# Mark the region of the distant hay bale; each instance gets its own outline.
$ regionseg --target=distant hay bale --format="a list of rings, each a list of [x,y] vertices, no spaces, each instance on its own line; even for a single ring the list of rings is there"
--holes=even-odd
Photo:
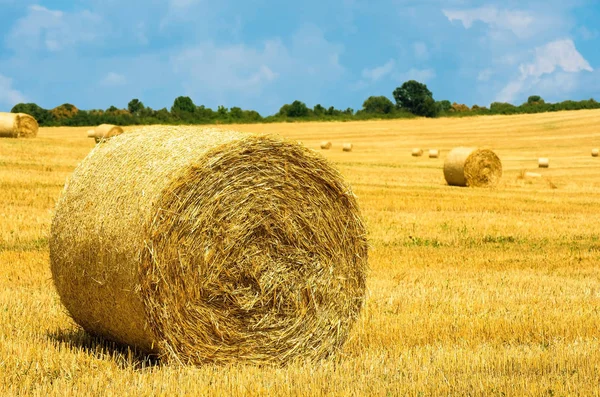
[[[541,168],[549,168],[549,159],[547,158],[539,158],[538,161],[538,167]]]
[[[327,150],[331,148],[332,144],[330,141],[322,141],[319,148]]]
[[[593,148],[595,149],[592,149],[591,153],[592,157],[598,157],[600,153],[600,150],[597,148]]]
[[[32,138],[37,136],[39,126],[35,118],[27,114],[21,113],[10,113],[0,112],[0,137],[4,137],[17,138],[21,137],[26,138]]]
[[[439,156],[439,150],[437,149],[430,149],[429,152],[429,158],[438,158]]]
[[[458,186],[485,187],[491,187],[496,185],[502,177],[502,165],[500,159],[492,150],[463,147],[458,147],[451,150],[447,156],[444,165],[444,177],[449,185]]]
[[[95,138],[95,135],[96,133],[94,129],[91,129],[87,131],[87,137],[90,138]]]
[[[416,148],[412,149],[412,156],[415,157],[419,157],[423,155],[423,150],[419,148]]]
[[[168,361],[187,364],[246,362],[284,364],[296,358],[319,359],[337,353],[347,338],[364,301],[367,252],[366,232],[355,197],[341,175],[319,154],[302,146],[270,137],[210,129],[164,126],[143,128],[97,145],[75,170],[58,201],[51,226],[50,253],[52,277],[60,298],[74,320],[90,333],[156,354]]]
[[[353,144],[351,143],[344,143],[342,149],[345,152],[351,152],[353,149]]]
[[[94,133],[90,136],[90,131],[88,131],[88,137],[94,137],[96,142],[97,143],[104,139],[105,140],[112,137],[122,134],[124,131],[122,127],[109,124],[102,124],[93,129]]]

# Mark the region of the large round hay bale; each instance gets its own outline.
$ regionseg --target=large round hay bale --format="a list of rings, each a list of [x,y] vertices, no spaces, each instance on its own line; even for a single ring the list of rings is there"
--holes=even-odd
[[[411,154],[414,157],[419,157],[423,155],[423,150],[419,148],[413,148]]]
[[[429,158],[438,158],[439,156],[439,150],[437,149],[430,149],[428,153]]]
[[[76,169],[59,199],[51,226],[50,253],[52,276],[61,300],[74,320],[89,332],[163,356],[166,360],[192,364],[242,361],[283,364],[295,358],[320,359],[338,351],[346,339],[364,301],[367,260],[366,233],[355,197],[338,172],[322,156],[302,146],[273,138],[210,129],[166,127],[147,127],[115,138],[95,147]]]
[[[345,152],[351,152],[353,149],[353,144],[351,143],[344,143],[342,147],[342,150]]]
[[[95,138],[96,144],[102,140],[106,140],[115,136],[122,134],[124,131],[122,127],[114,125],[108,124],[102,124],[93,129],[94,133],[90,136],[90,131],[88,131],[88,137],[92,137]]]
[[[592,149],[591,153],[592,157],[598,157],[600,153],[600,150],[597,148],[593,148],[595,149]]]
[[[10,113],[0,112],[0,137],[7,137],[16,138],[20,137],[27,138],[32,138],[37,136],[39,126],[35,118],[27,114],[21,113]]]
[[[538,161],[538,167],[541,168],[549,168],[549,159],[547,158],[539,158]]]
[[[320,145],[320,148],[326,150],[330,149],[332,145],[331,141],[322,141]]]
[[[469,186],[473,187],[494,186],[498,183],[502,175],[502,165],[500,160],[496,154],[490,150],[465,147],[458,147],[451,150],[446,157],[444,165],[444,177],[449,185],[458,186]]]

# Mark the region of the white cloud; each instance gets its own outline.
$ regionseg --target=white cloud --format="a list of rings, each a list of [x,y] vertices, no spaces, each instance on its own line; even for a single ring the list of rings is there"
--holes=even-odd
[[[533,61],[528,63],[522,63],[519,67],[520,74],[515,80],[508,83],[497,96],[497,100],[503,102],[512,102],[521,94],[526,90],[532,90],[539,87],[549,91],[551,86],[556,91],[567,92],[571,91],[576,83],[576,74],[583,71],[592,72],[593,70],[589,63],[577,50],[572,40],[568,39],[554,41],[535,49],[535,55]]]
[[[422,83],[425,83],[435,78],[436,76],[435,70],[430,68],[426,69],[420,69],[412,68],[405,72],[398,73],[394,76],[397,81],[404,82],[410,80],[415,80]]]
[[[491,69],[487,68],[479,72],[477,78],[478,81],[489,81],[492,75],[493,75],[493,71]]]
[[[422,42],[417,42],[413,43],[413,48],[415,55],[415,57],[419,60],[425,60],[429,58],[429,53],[428,48],[426,44]]]
[[[364,69],[362,72],[362,77],[372,82],[376,82],[389,75],[394,70],[395,66],[395,61],[391,59],[383,65],[370,69]]]
[[[107,86],[118,86],[126,84],[127,80],[125,76],[114,72],[110,72],[101,80],[101,84]]]
[[[600,37],[600,33],[598,30],[594,29],[590,30],[586,26],[582,26],[578,28],[578,32],[581,37],[585,40],[592,40],[596,39]]]
[[[11,79],[1,74],[0,75],[0,106],[6,106],[7,109],[13,107],[16,103],[26,102],[26,98],[21,92],[13,88]]]
[[[499,10],[493,6],[484,6],[484,7],[462,10],[444,10],[442,11],[449,21],[460,21],[465,29],[470,29],[475,21],[479,21],[489,25],[495,29],[508,30],[512,31],[516,36],[523,37],[528,36],[531,32],[531,28],[535,18],[528,12],[517,10]]]
[[[293,35],[290,45],[286,46],[281,39],[268,40],[258,47],[243,45],[217,46],[211,42],[205,42],[184,50],[171,57],[171,64],[177,76],[184,80],[184,89],[191,95],[197,94],[203,98],[210,98],[220,101],[225,101],[227,96],[233,93],[237,95],[256,97],[277,80],[278,86],[283,91],[281,84],[295,87],[299,98],[305,92],[315,96],[319,94],[319,88],[324,85],[329,86],[343,75],[344,69],[339,62],[339,56],[343,50],[341,46],[328,42],[319,29],[313,26],[305,26]]]
[[[96,39],[101,28],[101,18],[97,15],[88,11],[69,13],[50,9],[37,5],[28,6],[27,14],[16,22],[6,39],[6,46],[16,51],[44,50],[55,52],[71,47],[79,43],[92,41]]]

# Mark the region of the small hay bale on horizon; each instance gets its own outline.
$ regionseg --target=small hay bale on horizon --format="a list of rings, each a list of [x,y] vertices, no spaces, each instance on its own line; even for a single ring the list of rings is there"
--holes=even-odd
[[[94,138],[96,143],[98,143],[102,140],[106,140],[115,136],[121,135],[124,131],[122,127],[114,125],[108,124],[101,124],[92,130],[88,130],[87,137]]]
[[[592,149],[591,153],[592,157],[598,157],[600,153],[600,150],[597,148],[593,148],[595,149]]]
[[[353,144],[351,143],[344,143],[342,147],[342,150],[345,152],[351,152],[353,149]]]
[[[538,161],[538,167],[541,168],[549,168],[549,159],[547,158],[539,158]]]
[[[414,157],[419,157],[423,155],[423,150],[419,148],[413,148],[411,154]]]
[[[330,149],[332,146],[332,142],[330,141],[322,141],[320,145],[320,148],[326,150]]]
[[[278,138],[196,127],[159,126],[142,128],[113,138],[95,147],[74,171],[57,202],[49,239],[51,273],[57,292],[72,318],[89,333],[131,346],[169,362],[195,365],[239,362],[282,365],[297,359],[317,360],[338,354],[358,317],[365,298],[368,249],[365,226],[354,194],[339,172],[320,153]]]
[[[14,113],[0,112],[0,137],[19,138],[32,138],[36,137],[39,129],[38,123],[34,117],[24,113]]]
[[[439,156],[439,150],[437,149],[430,149],[428,153],[430,159],[431,158],[438,158]]]
[[[444,165],[444,176],[448,184],[452,186],[491,187],[497,185],[502,176],[502,165],[498,156],[492,150],[467,147],[458,147],[451,150],[446,157]]]

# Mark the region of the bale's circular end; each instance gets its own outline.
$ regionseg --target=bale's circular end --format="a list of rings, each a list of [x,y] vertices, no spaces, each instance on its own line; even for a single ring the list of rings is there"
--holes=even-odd
[[[94,138],[96,143],[98,143],[103,140],[107,140],[111,138],[119,135],[123,133],[124,131],[122,127],[110,124],[101,124],[94,129],[88,131],[88,137]]]
[[[35,118],[28,114],[20,113],[0,113],[0,136],[16,138],[22,137],[23,138],[32,138],[36,137],[39,129],[39,125]]]
[[[539,158],[538,161],[538,167],[541,168],[549,168],[549,159],[547,158]]]
[[[59,202],[52,231],[51,250],[53,277],[63,301],[75,319],[90,331],[158,353],[169,360],[192,364],[242,361],[282,364],[296,358],[320,359],[336,352],[342,346],[359,314],[364,299],[367,262],[366,233],[354,195],[341,177],[322,156],[296,144],[271,138],[230,133],[214,134],[214,140],[206,139],[206,132],[195,130],[193,134],[177,133],[187,128],[166,128],[164,134],[147,131],[119,136],[96,147],[75,173]],[[105,296],[125,296],[125,291],[138,291],[143,319],[124,328],[116,322],[119,316],[130,321],[137,306],[96,300],[105,308],[92,308],[88,296],[104,288],[112,289]],[[74,227],[82,221],[90,231],[100,227],[101,235],[82,237],[83,229]],[[125,165],[135,165],[121,181],[113,180]],[[147,140],[155,142],[158,148],[148,148]],[[98,284],[107,280],[113,280],[113,286]],[[199,150],[194,139],[204,139]],[[121,185],[116,197],[112,186]],[[135,326],[148,331],[130,332]],[[69,282],[74,273],[78,282]],[[154,167],[168,167],[159,172]]]
[[[330,149],[332,146],[332,145],[331,141],[322,141],[320,145],[320,148],[326,150]]]
[[[492,150],[461,147],[457,147],[449,152],[444,164],[444,177],[449,185],[458,186],[485,187],[493,187],[498,183],[502,175],[502,165],[498,156]]]

